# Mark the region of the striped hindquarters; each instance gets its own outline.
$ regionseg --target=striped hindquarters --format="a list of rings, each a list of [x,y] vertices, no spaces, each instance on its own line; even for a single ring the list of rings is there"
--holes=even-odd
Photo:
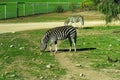
[[[54,37],[58,39],[59,40],[65,39],[71,36],[76,36],[77,32],[76,34],[76,29],[74,27],[70,26],[62,26],[60,27],[54,28],[49,30],[47,33],[47,36],[48,34],[50,38],[54,38]]]
[[[58,40],[65,39],[76,34],[76,29],[74,27],[70,26],[61,26],[63,27],[59,27],[52,29],[51,29],[50,33],[51,31],[51,37],[56,37]]]

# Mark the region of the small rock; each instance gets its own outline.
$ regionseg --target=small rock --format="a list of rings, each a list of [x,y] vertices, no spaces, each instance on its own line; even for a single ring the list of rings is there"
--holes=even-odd
[[[32,61],[35,61],[37,59],[33,58],[32,57]]]
[[[36,49],[39,49],[39,47],[36,47]]]
[[[18,48],[21,50],[26,49],[23,47]]]
[[[86,58],[88,58],[88,56],[83,57]]]
[[[10,45],[10,48],[13,48],[14,46],[15,45]]]
[[[41,76],[40,79],[43,79],[45,77]]]
[[[79,64],[75,64],[76,67],[81,67],[83,65]]]
[[[2,78],[4,75],[5,74],[1,74]]]
[[[83,77],[85,75],[82,73],[80,73],[80,77]]]
[[[117,70],[114,72],[118,73],[120,71]]]
[[[16,75],[15,74],[11,74],[10,77],[15,77]]]
[[[8,59],[9,57],[10,56],[5,56],[4,59]]]
[[[108,46],[111,47],[113,45],[111,44]]]
[[[12,38],[11,41],[13,41],[17,38]]]
[[[3,44],[2,42],[0,45],[2,46]]]
[[[41,56],[43,53],[40,53]]]
[[[120,41],[120,39],[117,39],[117,41]]]
[[[83,42],[83,46],[84,45],[87,43]]]
[[[5,70],[5,75],[8,74],[7,70],[6,72]]]
[[[46,64],[46,68],[52,68],[54,66],[52,64],[48,64],[47,66]]]
[[[112,66],[117,66],[114,64],[112,64]]]
[[[14,31],[10,32],[14,34],[16,32]]]

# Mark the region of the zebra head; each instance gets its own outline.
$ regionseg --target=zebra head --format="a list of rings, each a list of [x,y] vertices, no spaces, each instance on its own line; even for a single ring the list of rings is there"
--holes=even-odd
[[[67,26],[69,24],[70,20],[69,17],[66,21],[65,19],[64,26]]]
[[[45,50],[47,47],[47,42],[46,44],[45,39],[44,36],[41,40],[41,46],[40,50],[42,51],[46,51]]]

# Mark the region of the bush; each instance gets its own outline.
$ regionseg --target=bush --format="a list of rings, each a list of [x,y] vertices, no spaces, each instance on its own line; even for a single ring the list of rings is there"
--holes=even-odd
[[[86,11],[93,10],[97,10],[97,8],[92,1],[87,1],[85,0],[81,2],[80,7],[81,10],[85,11],[88,10]]]
[[[79,8],[77,3],[70,3],[69,7],[70,11],[75,12],[77,8],[78,9]]]
[[[54,10],[58,13],[64,12],[64,8],[61,6],[57,6],[56,10]]]
[[[112,21],[113,18],[117,18],[118,16],[119,13],[120,15],[120,5],[115,3],[114,0],[106,0],[102,2],[99,4],[99,11],[101,11],[104,15],[105,13],[105,17],[106,23],[107,24]]]

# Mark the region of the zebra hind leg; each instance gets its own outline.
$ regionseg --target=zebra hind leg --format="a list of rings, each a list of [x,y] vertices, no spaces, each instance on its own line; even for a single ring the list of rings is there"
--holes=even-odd
[[[55,45],[55,51],[56,53],[58,49],[57,48],[57,42]]]
[[[55,43],[55,47],[54,56],[55,54],[56,52],[57,54],[57,49],[58,51],[57,46],[57,41],[53,42]]]
[[[74,46],[74,50],[76,53],[76,41],[77,40],[73,39],[72,40]]]
[[[68,38],[69,40],[70,45],[69,52],[71,52],[72,46],[72,42],[71,38]]]

